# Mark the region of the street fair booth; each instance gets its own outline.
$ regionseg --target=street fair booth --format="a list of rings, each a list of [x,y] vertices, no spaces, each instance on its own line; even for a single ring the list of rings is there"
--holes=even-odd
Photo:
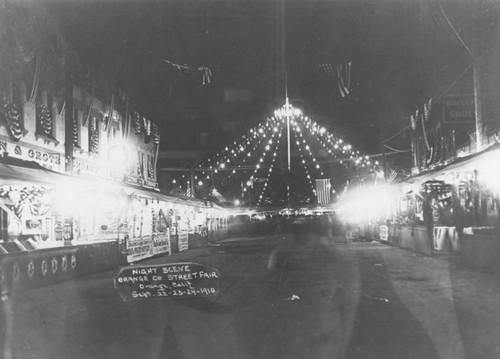
[[[499,269],[500,245],[500,220],[498,208],[500,185],[500,173],[497,165],[500,160],[500,144],[495,144],[480,152],[458,158],[451,162],[408,179],[401,188],[400,204],[393,220],[393,234],[391,241],[404,247],[409,247],[425,253],[442,252],[452,252],[461,253],[462,258],[468,263],[475,266],[492,269]]]
[[[162,194],[157,190],[142,188],[104,179],[77,177],[52,171],[36,163],[12,158],[2,158],[0,162],[0,284],[24,286],[34,286],[76,276],[108,269],[158,255],[168,255],[176,251],[182,251],[210,240],[223,238],[227,221],[225,211],[213,204],[192,198],[179,198]]]

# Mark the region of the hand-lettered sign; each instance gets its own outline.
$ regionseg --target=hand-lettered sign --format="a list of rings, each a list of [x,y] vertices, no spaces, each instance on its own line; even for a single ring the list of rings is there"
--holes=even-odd
[[[200,298],[215,297],[219,291],[219,285],[220,273],[217,269],[197,263],[185,262],[187,263],[179,263],[149,266],[133,266],[122,268],[114,279],[114,284],[116,289],[124,301],[157,298]]]

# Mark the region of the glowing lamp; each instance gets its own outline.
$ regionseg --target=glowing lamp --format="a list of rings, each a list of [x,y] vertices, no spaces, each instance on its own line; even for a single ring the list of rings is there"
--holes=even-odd
[[[108,160],[110,164],[118,166],[123,166],[127,164],[129,159],[129,152],[127,148],[124,144],[118,144],[118,143],[110,146],[108,150]]]

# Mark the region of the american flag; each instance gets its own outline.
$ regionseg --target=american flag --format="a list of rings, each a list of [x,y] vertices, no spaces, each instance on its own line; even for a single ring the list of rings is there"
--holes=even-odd
[[[329,204],[331,200],[331,188],[330,179],[316,179],[316,193],[319,205],[324,206]]]
[[[393,183],[396,178],[398,174],[397,172],[391,169],[390,172],[389,177],[388,175],[387,182],[389,183]]]
[[[187,182],[186,197],[192,197],[192,194],[191,185],[190,181]]]

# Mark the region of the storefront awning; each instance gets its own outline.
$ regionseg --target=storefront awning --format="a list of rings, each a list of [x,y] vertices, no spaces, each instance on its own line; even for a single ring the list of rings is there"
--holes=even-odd
[[[50,170],[32,161],[26,161],[10,157],[8,158],[0,158],[0,185],[13,185],[17,184],[28,185],[44,185],[54,187],[87,188],[88,189],[97,188],[110,191],[120,189],[124,190],[125,193],[137,195],[143,197],[192,207],[222,209],[218,205],[193,198],[177,197],[165,194],[155,189],[149,189],[131,185],[122,182],[105,179],[80,176],[73,176],[60,173]]]
[[[428,171],[423,172],[406,180],[406,183],[415,184],[420,184],[432,180],[438,180],[444,175],[456,172],[461,172],[477,170],[486,166],[498,166],[498,161],[500,158],[500,143],[497,143],[480,152],[472,154],[471,155],[459,158],[450,163]]]
[[[11,158],[7,159],[1,159],[0,164],[0,185],[12,185],[16,183],[29,184],[58,185],[62,183],[66,183],[71,180],[71,177],[51,170],[47,169],[35,162],[26,161]]]

